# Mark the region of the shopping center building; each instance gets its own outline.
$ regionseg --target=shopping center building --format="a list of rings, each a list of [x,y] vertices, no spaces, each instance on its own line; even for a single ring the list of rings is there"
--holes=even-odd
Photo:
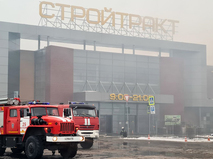
[[[12,97],[16,94],[19,94],[22,101],[35,100],[33,99],[51,102],[52,104],[65,103],[69,101],[80,101],[95,105],[100,112],[100,132],[104,134],[119,133],[122,126],[126,126],[128,114],[129,122],[130,132],[136,134],[155,134],[160,132],[169,125],[175,125],[204,128],[206,132],[211,132],[213,118],[211,117],[213,101],[207,98],[207,78],[206,49],[205,45],[187,43],[156,39],[151,39],[134,36],[128,36],[95,32],[50,27],[46,26],[37,26],[4,22],[0,22],[0,97]],[[21,39],[37,40],[38,44],[38,50],[34,51],[20,50],[20,43]],[[77,44],[82,46],[82,49],[74,49],[66,47],[52,46],[51,42],[59,42],[69,44]],[[148,98],[151,94],[155,97],[155,114],[149,114],[148,105]],[[97,47],[120,49],[120,53],[106,50],[99,51]],[[40,48],[40,41],[47,41],[47,47]],[[172,118],[178,118],[177,122],[171,121],[166,121],[169,116]],[[125,101],[124,95],[130,95],[128,102]],[[146,52],[148,54],[139,54],[140,51]],[[153,52],[156,56],[150,56]],[[127,53],[125,50],[132,51]]]

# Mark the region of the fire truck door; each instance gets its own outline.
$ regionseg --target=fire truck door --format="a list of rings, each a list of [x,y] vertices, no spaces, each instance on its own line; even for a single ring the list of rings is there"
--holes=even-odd
[[[9,115],[7,121],[7,133],[10,134],[18,134],[19,120],[17,112],[17,109],[9,109]]]
[[[27,115],[27,111],[28,113],[27,109],[28,108],[24,109],[20,109],[20,134],[25,134],[26,130],[29,125],[30,121],[30,117],[28,116]]]

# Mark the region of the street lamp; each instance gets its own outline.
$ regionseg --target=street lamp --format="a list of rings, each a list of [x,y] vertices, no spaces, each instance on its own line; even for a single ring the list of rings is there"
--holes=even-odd
[[[129,114],[128,109],[128,105],[129,95],[125,95],[124,98],[125,96],[126,104],[126,108],[127,122],[127,133],[129,136],[129,116],[128,112]]]

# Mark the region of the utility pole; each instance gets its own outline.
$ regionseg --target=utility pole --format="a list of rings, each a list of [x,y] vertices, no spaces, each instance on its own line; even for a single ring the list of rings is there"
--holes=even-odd
[[[126,108],[127,122],[127,133],[129,136],[129,114],[128,110],[129,112],[128,105],[129,95],[125,95],[124,98],[125,96],[126,104]]]

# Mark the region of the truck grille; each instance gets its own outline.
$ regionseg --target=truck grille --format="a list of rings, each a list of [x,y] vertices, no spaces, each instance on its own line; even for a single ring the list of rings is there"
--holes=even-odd
[[[93,125],[80,125],[80,129],[82,130],[83,129],[94,129],[95,126]]]
[[[67,132],[73,131],[74,129],[74,123],[61,123],[60,126],[60,131]]]

